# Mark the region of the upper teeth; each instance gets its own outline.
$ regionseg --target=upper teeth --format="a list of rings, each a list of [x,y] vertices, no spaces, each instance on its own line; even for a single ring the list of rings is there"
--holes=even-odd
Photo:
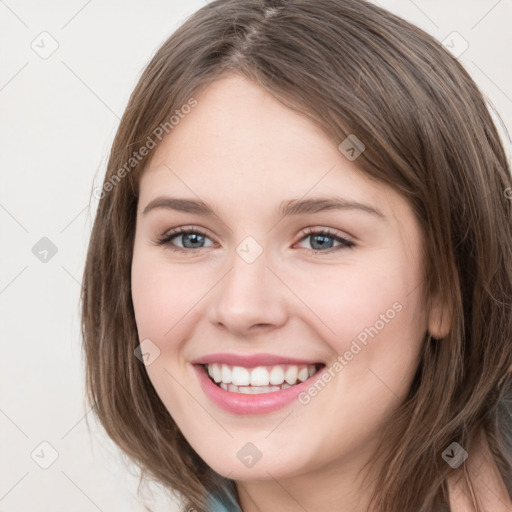
[[[316,372],[316,365],[305,365],[301,366],[293,365],[280,365],[267,367],[263,366],[259,366],[254,368],[247,368],[239,366],[232,366],[224,364],[215,363],[207,365],[208,373],[216,383],[222,382],[226,384],[233,384],[237,386],[256,386],[281,385],[286,381],[289,385],[295,384],[297,380],[304,381]]]

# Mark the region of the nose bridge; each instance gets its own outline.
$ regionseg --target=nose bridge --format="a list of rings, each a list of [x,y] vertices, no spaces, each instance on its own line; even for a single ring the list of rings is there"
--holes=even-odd
[[[214,303],[212,320],[216,323],[220,323],[229,329],[242,331],[254,325],[276,325],[282,323],[285,318],[284,298],[277,279],[267,267],[271,263],[267,253],[259,243],[251,237],[247,237],[236,248],[229,261],[230,269],[219,284]]]
[[[235,298],[241,305],[248,299],[254,301],[260,297],[267,281],[266,273],[268,272],[265,258],[261,257],[254,262],[248,263],[239,256],[235,255],[232,260],[231,270],[227,277],[223,291],[225,296]]]

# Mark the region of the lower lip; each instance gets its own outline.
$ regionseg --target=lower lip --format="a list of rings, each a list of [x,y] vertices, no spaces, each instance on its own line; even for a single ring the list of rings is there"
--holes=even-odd
[[[240,414],[261,414],[270,413],[278,410],[298,399],[298,395],[305,390],[311,385],[312,379],[317,379],[322,369],[301,383],[283,390],[253,395],[226,391],[215,384],[208,376],[202,365],[193,365],[199,377],[201,387],[204,392],[215,404],[231,413]]]

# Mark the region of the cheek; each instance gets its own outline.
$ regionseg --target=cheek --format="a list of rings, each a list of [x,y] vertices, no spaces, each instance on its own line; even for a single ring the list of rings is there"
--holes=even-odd
[[[206,276],[192,270],[192,266],[181,266],[172,265],[161,257],[157,258],[148,251],[139,251],[135,250],[132,265],[132,298],[137,326],[140,338],[147,338],[154,339],[157,344],[186,316],[193,314],[193,308],[208,289],[205,283]]]
[[[132,298],[139,340],[148,339],[158,347],[158,355],[151,364],[145,368],[158,395],[169,411],[180,416],[179,411],[186,410],[188,396],[182,393],[179,382],[184,382],[183,365],[181,350],[191,324],[195,322],[197,312],[194,306],[205,292],[199,283],[200,277],[192,271],[187,272],[175,265],[171,265],[155,252],[135,246],[131,275]]]
[[[420,296],[420,275],[416,265],[399,258],[400,254],[379,261],[374,259],[366,264],[347,262],[339,265],[319,266],[313,270],[292,268],[289,273],[280,273],[284,280],[292,284],[294,291],[301,301],[305,305],[303,319],[319,326],[319,330],[331,346],[340,354],[349,349],[352,339],[358,339],[362,342],[381,333],[394,331],[396,339],[407,338],[422,329],[423,320]]]
[[[357,408],[361,401],[378,401],[383,410],[396,405],[394,395],[405,397],[417,366],[426,326],[426,320],[422,298],[421,275],[419,267],[415,262],[395,253],[385,257],[376,258],[364,265],[344,265],[316,270],[312,279],[312,272],[298,272],[293,282],[298,296],[306,298],[309,320],[303,317],[304,321],[318,325],[324,342],[330,346],[334,354],[329,363],[333,369],[335,396],[357,399],[349,406]],[[336,398],[344,403],[345,398]],[[321,320],[315,319],[312,312]]]
[[[341,393],[346,393],[354,398],[358,397],[363,402],[378,403],[382,413],[387,410],[391,410],[397,405],[396,398],[403,399],[407,394],[418,363],[424,332],[422,305],[418,294],[407,289],[396,288],[376,290],[373,296],[363,305],[355,306],[346,312],[352,313],[354,321],[339,325],[339,335],[333,343],[336,352],[342,357],[337,359],[341,364],[340,368],[343,376],[338,383],[342,389]]]

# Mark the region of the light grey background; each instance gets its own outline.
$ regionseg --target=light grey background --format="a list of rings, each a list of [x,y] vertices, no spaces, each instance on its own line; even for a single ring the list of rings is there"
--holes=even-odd
[[[117,452],[84,406],[84,388],[79,329],[79,292],[88,239],[98,201],[91,197],[92,187],[101,185],[110,146],[130,94],[143,68],[158,47],[185,18],[203,5],[205,1],[121,0],[26,1],[0,0],[0,45],[3,49],[0,68],[0,230],[3,248],[0,263],[0,434],[0,512],[50,512],[143,511],[142,500],[137,498],[137,478],[122,463]],[[504,124],[512,132],[512,72],[510,67],[512,0],[414,0],[382,0],[377,2],[453,46],[458,53],[470,45],[459,57],[503,119]],[[175,510],[157,491],[145,501],[158,510]],[[33,246],[46,236],[58,250],[55,255],[43,245],[33,253]],[[59,456],[46,470],[40,466],[51,463],[54,449]],[[501,128],[509,156],[511,146]],[[86,414],[92,429],[92,437],[87,429]]]

